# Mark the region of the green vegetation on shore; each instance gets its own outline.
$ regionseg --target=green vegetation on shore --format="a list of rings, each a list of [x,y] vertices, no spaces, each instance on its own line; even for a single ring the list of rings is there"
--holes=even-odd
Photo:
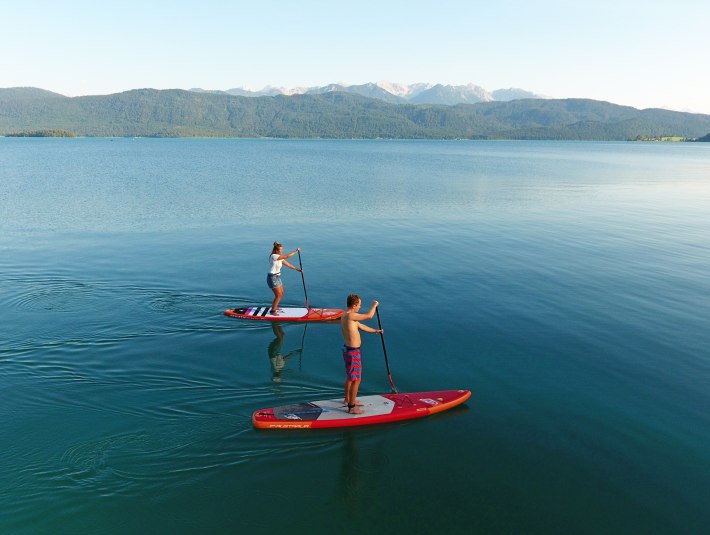
[[[655,109],[644,110],[586,99],[545,100],[533,99],[448,106],[396,104],[343,92],[306,95],[251,97],[172,90],[141,89],[103,96],[67,97],[35,88],[0,89],[0,135],[19,135],[15,133],[60,132],[78,136],[127,137],[223,137],[449,139],[627,140],[665,138],[696,138],[710,132],[710,115],[694,114]]]
[[[7,138],[8,137],[78,137],[74,133],[63,130],[37,130],[33,131],[29,131],[17,132],[5,134]]]
[[[695,141],[696,138],[683,137],[679,136],[659,136],[651,137],[637,136],[633,141],[661,142],[684,142]]]

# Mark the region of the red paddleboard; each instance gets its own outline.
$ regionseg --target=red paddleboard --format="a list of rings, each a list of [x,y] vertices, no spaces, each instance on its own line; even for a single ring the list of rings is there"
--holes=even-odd
[[[358,397],[358,401],[362,404],[363,414],[350,414],[342,398],[309,402],[259,410],[253,413],[252,422],[256,428],[277,429],[332,428],[378,424],[422,417],[449,409],[465,402],[472,395],[468,389],[424,392],[375,395]]]
[[[270,306],[251,306],[225,310],[224,314],[228,316],[243,319],[285,322],[302,322],[325,321],[337,319],[343,315],[344,310],[340,309],[312,308],[279,308],[278,313],[273,315],[270,311]]]

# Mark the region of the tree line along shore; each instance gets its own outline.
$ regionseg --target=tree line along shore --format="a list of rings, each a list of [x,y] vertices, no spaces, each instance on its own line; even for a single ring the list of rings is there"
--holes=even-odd
[[[0,89],[0,135],[20,137],[234,137],[259,138],[395,139],[488,139],[654,141],[706,141],[710,131],[710,115],[655,109],[640,109],[587,99],[533,99],[453,105],[397,104],[350,93],[337,92],[309,95],[251,97],[172,90],[140,89],[111,95],[68,97],[35,88]]]

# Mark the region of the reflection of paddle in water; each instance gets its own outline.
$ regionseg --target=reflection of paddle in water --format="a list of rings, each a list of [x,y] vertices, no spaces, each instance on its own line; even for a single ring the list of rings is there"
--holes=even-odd
[[[303,340],[300,348],[291,351],[283,356],[281,352],[285,337],[285,333],[280,323],[273,323],[271,324],[275,337],[270,343],[267,350],[271,366],[272,376],[272,381],[277,382],[281,382],[282,378],[282,373],[289,358],[297,353],[302,354],[303,348]],[[305,327],[304,329],[304,338],[305,336]]]

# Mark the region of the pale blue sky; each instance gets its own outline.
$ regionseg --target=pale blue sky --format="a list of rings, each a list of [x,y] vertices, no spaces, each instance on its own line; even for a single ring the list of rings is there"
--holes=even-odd
[[[289,87],[323,85],[334,82],[357,84],[385,80],[401,83],[428,82],[460,85],[474,83],[489,90],[518,87],[555,98],[585,97],[638,107],[665,107],[676,110],[710,113],[710,73],[706,38],[710,21],[710,3],[706,0],[645,1],[479,0],[380,0],[328,1],[324,0],[184,1],[53,1],[25,0],[0,3],[0,87],[36,86],[70,96],[113,93],[140,87],[226,89],[242,86],[258,88],[268,85]]]

